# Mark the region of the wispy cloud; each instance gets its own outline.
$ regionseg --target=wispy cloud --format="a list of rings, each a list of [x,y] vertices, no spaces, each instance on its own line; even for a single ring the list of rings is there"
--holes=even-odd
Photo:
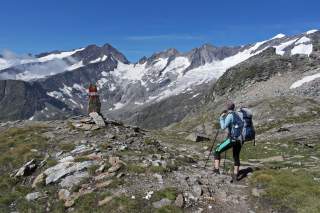
[[[204,38],[204,36],[194,35],[187,35],[169,34],[165,34],[161,35],[151,35],[133,36],[129,36],[125,38],[128,40],[138,41],[153,40],[203,40]]]

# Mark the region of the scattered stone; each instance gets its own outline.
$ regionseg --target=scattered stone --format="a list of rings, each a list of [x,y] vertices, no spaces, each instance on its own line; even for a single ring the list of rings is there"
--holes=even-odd
[[[310,156],[311,159],[318,161],[319,159],[319,158],[314,156]]]
[[[146,200],[149,200],[154,192],[153,191],[149,191],[145,197]]]
[[[189,140],[195,142],[207,141],[211,140],[210,139],[208,136],[196,133],[192,133],[185,138],[187,140]]]
[[[117,172],[122,166],[123,165],[119,163],[119,164],[113,166],[108,169],[108,172],[111,173]]]
[[[67,208],[72,207],[77,199],[82,196],[88,194],[92,193],[94,191],[90,189],[80,189],[79,192],[76,192],[71,195],[69,199],[66,200],[64,206]]]
[[[290,129],[283,127],[279,128],[276,132],[289,132],[290,130]]]
[[[93,149],[94,148],[85,145],[82,145],[78,146],[73,150],[70,152],[71,154],[76,155],[92,151]]]
[[[67,201],[70,197],[70,195],[71,195],[69,190],[65,189],[60,189],[58,193],[58,197],[60,201],[61,200]]]
[[[94,178],[95,181],[99,181],[107,178],[113,177],[117,174],[113,173],[106,172],[102,173],[95,177]]]
[[[68,156],[66,157],[65,157],[59,160],[60,163],[67,162],[73,162],[74,161],[74,157],[72,156]]]
[[[96,184],[96,187],[99,188],[104,188],[110,185],[113,181],[111,180],[106,181],[101,183]]]
[[[175,203],[174,201],[175,206],[180,207],[178,208],[183,208],[184,204],[184,198],[182,194],[179,194],[176,198]]]
[[[45,177],[44,173],[40,173],[34,180],[32,184],[32,188],[34,188],[38,185],[44,183]]]
[[[84,118],[83,118],[79,121],[82,123],[92,123],[93,121],[91,117],[86,117]]]
[[[315,146],[315,144],[306,144],[306,146],[310,148],[314,148]]]
[[[105,165],[104,164],[102,165],[94,172],[98,173],[102,173],[105,169]]]
[[[281,144],[280,147],[287,148],[290,146],[287,144]]]
[[[159,209],[157,208],[162,208],[164,206],[170,205],[172,201],[166,198],[162,198],[164,199],[159,200],[161,201],[153,202],[152,206],[153,204],[153,207]]]
[[[99,153],[92,153],[86,156],[89,160],[100,161],[102,160],[102,155]]]
[[[104,119],[96,112],[91,112],[89,115],[93,120],[95,124],[96,124],[100,127],[104,127],[106,125]]]
[[[108,133],[105,135],[106,140],[107,139],[114,139],[117,137],[115,135]]]
[[[203,191],[202,190],[201,186],[197,184],[194,184],[192,187],[193,192],[196,198],[199,198],[202,194]]]
[[[73,174],[64,178],[60,183],[60,186],[66,188],[71,188],[73,186],[78,185],[83,179],[84,181],[84,179],[89,177],[89,173],[86,171],[84,172],[76,172]]]
[[[111,156],[109,158],[109,163],[113,166],[114,166],[120,163],[120,161],[119,157],[115,157]]]
[[[253,188],[251,192],[252,195],[256,197],[260,197],[261,195],[264,191],[265,190],[261,189]]]
[[[87,144],[88,142],[88,140],[82,140],[81,139],[80,144]]]
[[[121,151],[127,150],[128,148],[129,147],[125,144],[124,144],[120,146],[119,149]]]
[[[156,178],[157,178],[157,179],[159,183],[159,184],[163,184],[163,179],[162,175],[155,173],[157,174],[152,175]]]
[[[102,206],[106,204],[112,200],[114,198],[112,196],[108,196],[106,197],[102,200],[98,202],[98,206]]]
[[[46,165],[47,161],[49,158],[50,157],[48,153],[47,152],[45,158],[41,161],[38,167],[39,168],[41,168]]]
[[[75,201],[76,200],[71,199],[67,199],[69,200],[66,200],[64,206],[67,208],[72,207],[74,205]]]
[[[71,174],[77,171],[80,171],[96,164],[92,161],[85,161],[83,162],[76,162],[78,163],[70,162],[66,162],[60,163],[53,167],[49,168],[48,169],[44,171],[44,173],[46,176],[46,185],[53,183],[57,181],[61,178],[69,174]]]
[[[39,192],[32,192],[34,193],[30,193],[26,195],[25,199],[28,201],[33,201],[39,198],[42,194]]]
[[[29,161],[25,164],[16,172],[15,177],[28,176],[32,174],[36,169],[37,167],[35,163],[35,159],[33,159]]]
[[[56,153],[55,157],[56,155],[56,159],[57,158],[64,153],[62,152],[64,151],[58,151],[60,152]]]
[[[115,177],[120,178],[126,175],[124,173],[120,173]]]

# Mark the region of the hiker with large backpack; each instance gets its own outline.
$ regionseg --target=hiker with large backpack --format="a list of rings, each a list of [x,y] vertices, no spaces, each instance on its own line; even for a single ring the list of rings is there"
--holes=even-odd
[[[240,108],[238,111],[238,113],[242,120],[244,124],[243,129],[242,136],[243,134],[243,142],[250,141],[254,141],[254,146],[256,145],[255,142],[255,129],[253,123],[253,115],[251,111],[241,103],[240,104]]]
[[[221,143],[217,145],[214,151],[214,173],[221,174],[219,170],[220,166],[221,154],[231,148],[232,148],[233,152],[234,165],[234,169],[232,177],[232,182],[236,182],[239,173],[240,161],[240,153],[243,140],[242,134],[244,123],[239,115],[235,110],[235,104],[231,102],[227,102],[227,109],[222,112],[220,116],[220,125],[222,130],[227,130],[228,137]]]

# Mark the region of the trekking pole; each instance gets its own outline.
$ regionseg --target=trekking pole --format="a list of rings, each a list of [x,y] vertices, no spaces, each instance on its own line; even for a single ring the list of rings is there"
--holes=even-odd
[[[206,168],[206,166],[208,162],[212,151],[214,147],[214,145],[215,143],[220,130],[219,128],[215,136],[211,147],[207,158],[205,164],[204,168]]]

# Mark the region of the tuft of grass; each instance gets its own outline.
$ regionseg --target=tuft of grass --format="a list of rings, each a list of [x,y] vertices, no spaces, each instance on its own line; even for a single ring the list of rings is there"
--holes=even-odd
[[[156,213],[182,213],[183,211],[179,208],[175,206],[171,205],[167,205],[169,206],[165,206],[160,208],[156,210]]]
[[[261,187],[265,190],[265,194],[263,195],[263,199],[271,202],[274,208],[291,210],[295,211],[299,213],[306,213],[304,212],[313,213],[320,212],[320,204],[319,200],[320,194],[320,186],[307,171],[301,169],[294,173],[288,170],[267,170],[259,171],[254,174],[251,179],[251,185]]]
[[[144,173],[147,171],[147,168],[141,166],[136,164],[128,164],[126,168],[127,170],[128,171],[134,173],[139,173],[137,174]]]
[[[163,189],[154,193],[153,197],[152,195],[152,200],[154,201],[158,201],[164,198],[166,198],[173,201],[175,200],[178,194],[178,190],[177,189],[172,187],[168,187],[168,188]]]
[[[1,151],[0,160],[0,212],[7,212],[9,209],[9,205],[14,202],[19,212],[42,212],[46,209],[41,209],[37,202],[27,204],[24,199],[25,195],[31,192],[32,190],[30,186],[23,185],[21,179],[17,179],[9,176],[17,169],[20,168],[23,164],[32,159],[34,159],[39,162],[43,160],[48,149],[50,150],[54,145],[48,143],[46,139],[42,135],[42,133],[47,131],[46,126],[38,126],[30,126],[22,128],[10,128],[0,133],[0,153]],[[38,151],[30,151],[34,149]],[[51,163],[49,160],[47,163]]]
[[[75,145],[71,143],[60,143],[59,142],[58,147],[61,151],[68,152],[72,151],[75,147]]]
[[[78,156],[73,160],[76,162],[80,162],[89,161],[90,160],[88,156]]]

